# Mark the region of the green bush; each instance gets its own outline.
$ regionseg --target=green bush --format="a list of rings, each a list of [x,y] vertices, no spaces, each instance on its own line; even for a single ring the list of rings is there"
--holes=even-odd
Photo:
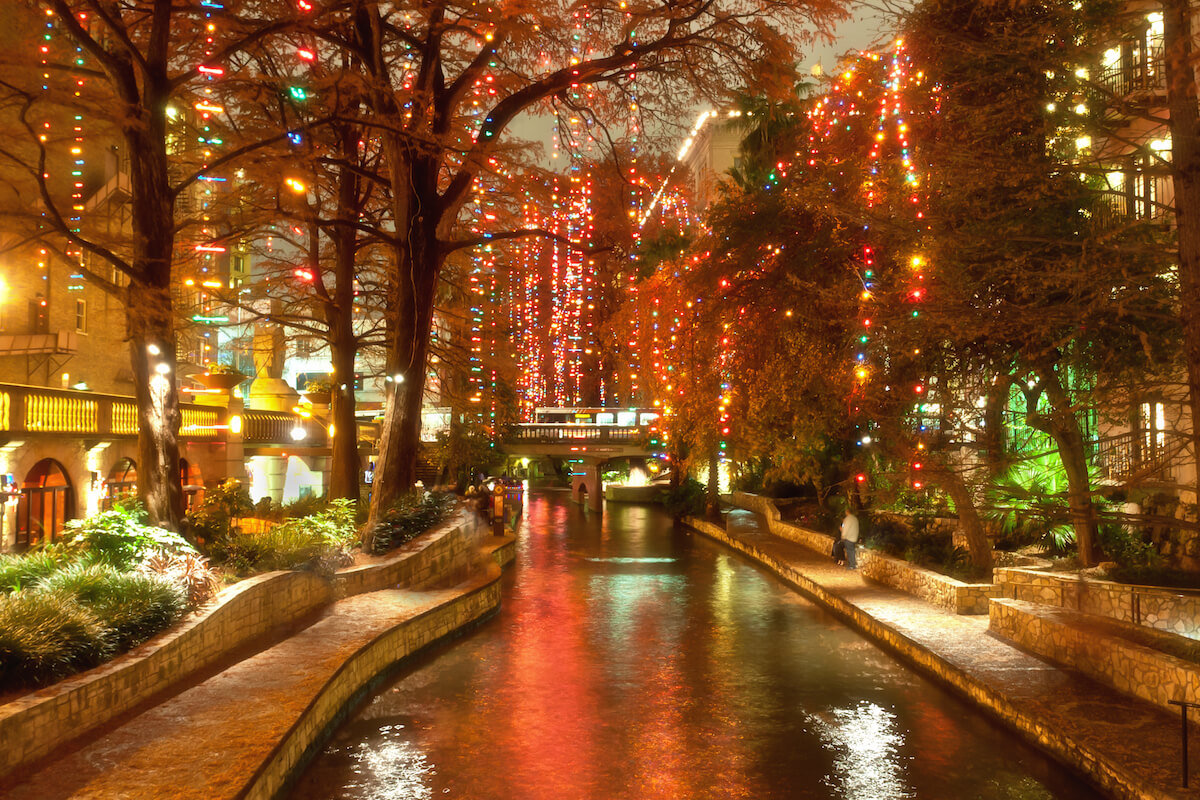
[[[122,572],[103,563],[88,566],[76,565],[50,575],[37,586],[40,592],[69,597],[93,613],[113,632],[117,648],[123,650],[138,645],[173,624],[186,609],[187,599],[183,587],[174,581],[161,576],[132,572]]]
[[[704,485],[694,478],[689,477],[677,487],[665,491],[663,500],[665,509],[673,518],[678,519],[687,516],[701,516],[705,513],[706,505],[706,489]]]
[[[127,505],[117,504],[111,509],[81,520],[71,520],[64,525],[64,537],[70,546],[83,548],[93,560],[124,570],[131,568],[152,554],[159,553],[177,554],[195,551],[194,547],[181,536],[173,531],[145,524],[146,515],[139,503]]]
[[[100,664],[116,652],[116,635],[96,614],[81,606],[69,595],[32,591],[0,596],[0,687],[5,690],[51,682],[70,674]]]
[[[1145,541],[1117,525],[1100,525],[1098,531],[1099,544],[1112,561],[1122,568],[1151,568],[1159,566],[1162,559],[1154,544]]]
[[[233,520],[251,514],[255,507],[250,498],[248,489],[235,479],[229,479],[218,486],[205,490],[203,501],[199,506],[188,513],[185,518],[185,527],[197,541],[202,541],[211,546],[229,536]]]
[[[18,591],[35,583],[69,564],[73,558],[66,548],[58,544],[48,544],[21,554],[0,554],[0,591],[9,592]]]
[[[457,497],[452,493],[432,493],[413,491],[399,498],[375,529],[371,551],[377,554],[385,553],[409,541],[444,520],[453,510],[457,503]]]
[[[340,499],[329,502],[323,511],[305,517],[290,519],[260,534],[229,534],[217,544],[216,553],[221,561],[241,574],[280,570],[306,569],[326,573],[352,562],[348,550],[357,539],[355,520],[355,505],[352,501]]]
[[[893,557],[902,558],[909,547],[910,534],[908,528],[901,522],[889,516],[883,516],[876,518],[869,518],[865,513],[860,521],[863,534],[861,538],[865,546],[882,552]]]

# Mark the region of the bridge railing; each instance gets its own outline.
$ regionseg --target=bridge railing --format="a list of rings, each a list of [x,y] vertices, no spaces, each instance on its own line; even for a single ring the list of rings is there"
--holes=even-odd
[[[600,443],[635,443],[648,434],[649,427],[563,423],[559,424],[545,423],[516,424],[507,437],[514,442],[536,444],[568,444],[577,442]]]

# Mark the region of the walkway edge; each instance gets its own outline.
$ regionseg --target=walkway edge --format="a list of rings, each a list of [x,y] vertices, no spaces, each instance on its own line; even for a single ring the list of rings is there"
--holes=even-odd
[[[1050,728],[969,673],[887,624],[870,615],[838,594],[824,587],[790,565],[782,562],[751,544],[731,536],[721,527],[705,520],[688,517],[683,520],[688,527],[749,557],[829,610],[855,629],[906,660],[925,674],[970,700],[1021,735],[1032,744],[1063,763],[1087,776],[1098,786],[1115,797],[1125,800],[1171,800],[1172,795],[1163,794],[1140,785],[1120,766],[1083,744]]]
[[[312,698],[284,736],[278,742],[237,796],[249,800],[267,800],[281,795],[324,742],[333,728],[362,696],[401,661],[432,645],[461,633],[495,613],[500,608],[500,582],[502,567],[490,561],[483,574],[460,584],[461,591],[453,598],[402,622],[365,643],[332,674],[322,689]]]

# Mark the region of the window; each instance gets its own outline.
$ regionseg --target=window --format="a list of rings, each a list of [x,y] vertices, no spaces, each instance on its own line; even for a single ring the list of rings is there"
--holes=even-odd
[[[75,328],[77,332],[85,333],[87,320],[86,313],[86,301],[81,299],[76,299],[75,324]]]
[[[1142,458],[1150,459],[1165,449],[1166,441],[1166,419],[1164,403],[1159,401],[1150,401],[1139,404],[1135,421],[1135,425],[1138,435],[1139,454]]]

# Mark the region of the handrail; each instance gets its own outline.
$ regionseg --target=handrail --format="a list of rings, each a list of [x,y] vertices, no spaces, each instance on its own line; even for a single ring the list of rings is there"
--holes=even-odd
[[[594,442],[635,443],[650,433],[650,426],[630,426],[577,423],[526,423],[514,426],[506,438],[513,442],[558,443],[572,443],[580,441]]]
[[[1185,451],[1189,443],[1188,437],[1169,432],[1151,431],[1132,431],[1101,439],[1097,444],[1095,458],[1106,478],[1128,481],[1141,480],[1161,480],[1165,478],[1165,474]],[[1161,435],[1162,443],[1157,440]]]

